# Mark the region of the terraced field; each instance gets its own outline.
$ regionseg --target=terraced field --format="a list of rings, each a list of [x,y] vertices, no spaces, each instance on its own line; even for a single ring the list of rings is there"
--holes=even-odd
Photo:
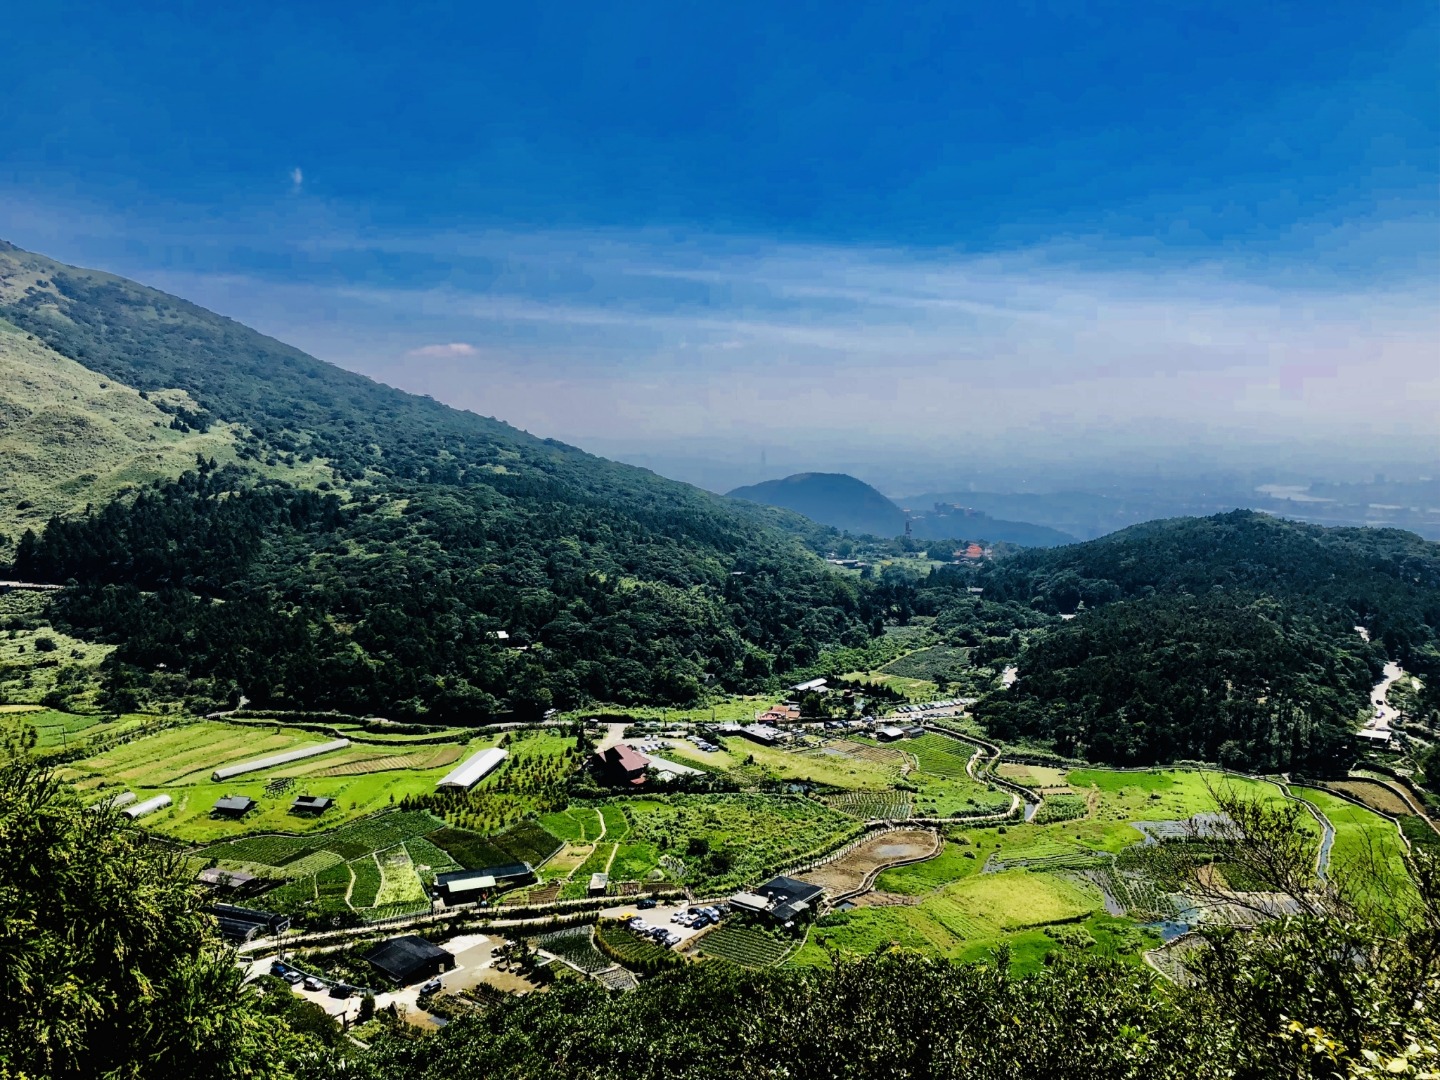
[[[208,721],[200,721],[174,728],[125,744],[75,763],[71,768],[78,776],[95,775],[123,782],[132,787],[153,788],[177,784],[190,777],[206,777],[215,768],[251,758],[327,741],[323,737],[286,728],[279,733],[266,729],[255,730]]]
[[[912,815],[911,793],[895,790],[880,791],[853,791],[824,797],[825,804],[859,820],[905,819]]]
[[[592,938],[592,927],[585,926],[559,930],[539,935],[532,940],[535,945],[571,964],[582,971],[592,973],[610,966],[612,962],[595,948]]]
[[[295,770],[292,775],[310,775],[326,777],[343,777],[405,769],[436,769],[454,764],[465,754],[464,748],[453,743],[403,754],[391,754],[366,747],[351,755],[349,759],[336,764],[317,765]],[[287,768],[281,773],[291,773]]]
[[[752,927],[723,925],[709,931],[700,939],[696,948],[701,954],[749,968],[771,967],[781,962],[793,946],[793,943],[779,940],[773,935]]]
[[[968,777],[967,765],[975,753],[975,747],[967,743],[930,732],[906,742],[906,749],[916,756],[921,770],[934,775],[952,779]]]

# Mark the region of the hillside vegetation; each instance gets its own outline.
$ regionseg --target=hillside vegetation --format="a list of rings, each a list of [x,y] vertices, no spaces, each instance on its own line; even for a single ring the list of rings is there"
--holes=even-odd
[[[183,408],[190,404],[183,392],[157,393],[151,401],[132,388],[93,371],[51,349],[7,322],[0,322],[0,457],[6,464],[0,471],[0,534],[12,544],[25,528],[40,528],[52,514],[72,514],[160,478],[174,478],[193,466],[198,456],[224,462],[236,460],[236,437],[231,425],[218,424],[203,432],[180,428],[161,403]],[[0,555],[7,541],[0,540]]]
[[[80,586],[58,602],[52,616],[78,634],[119,645],[109,670],[112,701],[142,700],[158,666],[191,677],[183,692],[200,708],[235,702],[242,693],[256,704],[461,719],[571,705],[584,700],[691,702],[706,688],[753,689],[778,672],[810,663],[827,647],[862,644],[873,630],[859,588],[831,574],[797,539],[774,528],[784,513],[736,503],[345,372],[203,309],[134,283],[8,248],[0,251],[0,317],[104,379],[144,392],[182,429],[234,438],[233,468],[218,454],[188,475],[61,521],[16,544],[15,573]],[[36,473],[26,483],[58,492],[64,483]],[[793,518],[788,527],[806,537],[818,528]],[[287,468],[305,474],[304,485],[286,479]]]

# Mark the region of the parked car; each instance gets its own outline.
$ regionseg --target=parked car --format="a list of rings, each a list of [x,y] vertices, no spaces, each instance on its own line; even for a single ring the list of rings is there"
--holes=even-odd
[[[355,992],[356,988],[344,983],[336,983],[331,985],[329,992],[329,996],[342,999],[351,997]]]
[[[648,897],[638,901],[636,907],[642,910],[648,910],[657,907],[657,902],[654,898]]]
[[[432,994],[438,992],[442,987],[442,980],[438,977],[429,980],[421,985],[419,989],[419,995],[425,995]]]
[[[289,970],[288,966],[278,960],[271,963],[270,974],[279,977],[283,977]]]
[[[316,992],[324,989],[324,985],[317,977],[310,976],[303,979],[303,986],[306,991]]]
[[[280,976],[284,981],[293,986],[302,982],[304,977],[301,973],[296,971],[287,969],[284,974]]]

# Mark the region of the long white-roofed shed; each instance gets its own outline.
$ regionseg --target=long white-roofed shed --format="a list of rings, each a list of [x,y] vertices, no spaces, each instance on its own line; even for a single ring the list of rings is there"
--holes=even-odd
[[[138,803],[126,806],[120,811],[132,819],[136,819],[172,805],[172,798],[168,795],[162,794]]]
[[[323,743],[306,745],[289,751],[220,768],[212,771],[212,780],[217,782],[231,777],[284,765],[296,761],[346,748],[351,745],[350,740],[342,738]]]
[[[498,748],[491,748],[481,751],[468,758],[437,782],[437,788],[453,788],[468,789],[496,768],[509,755],[506,750]]]

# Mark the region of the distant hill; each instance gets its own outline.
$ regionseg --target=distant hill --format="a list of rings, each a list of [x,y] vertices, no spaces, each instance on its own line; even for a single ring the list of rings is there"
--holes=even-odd
[[[799,473],[780,479],[735,489],[727,494],[732,498],[793,510],[819,523],[850,532],[892,538],[904,533],[906,516],[902,510],[875,488],[847,474],[831,473]]]
[[[872,486],[850,475],[834,473],[803,473],[732,490],[729,497],[792,510],[816,522],[853,533],[889,538],[904,534],[907,512]],[[1076,542],[1076,537],[1060,530],[1023,521],[1002,520],[971,508],[952,505],[928,504],[926,509],[910,515],[912,535],[920,539],[953,539],[1015,544],[1030,547],[1052,547]]]
[[[934,504],[931,509],[911,515],[912,536],[923,539],[958,539],[1011,544],[1028,547],[1052,547],[1075,543],[1078,537],[1054,528],[1023,521],[1012,521],[995,518],[984,512],[963,506]]]

